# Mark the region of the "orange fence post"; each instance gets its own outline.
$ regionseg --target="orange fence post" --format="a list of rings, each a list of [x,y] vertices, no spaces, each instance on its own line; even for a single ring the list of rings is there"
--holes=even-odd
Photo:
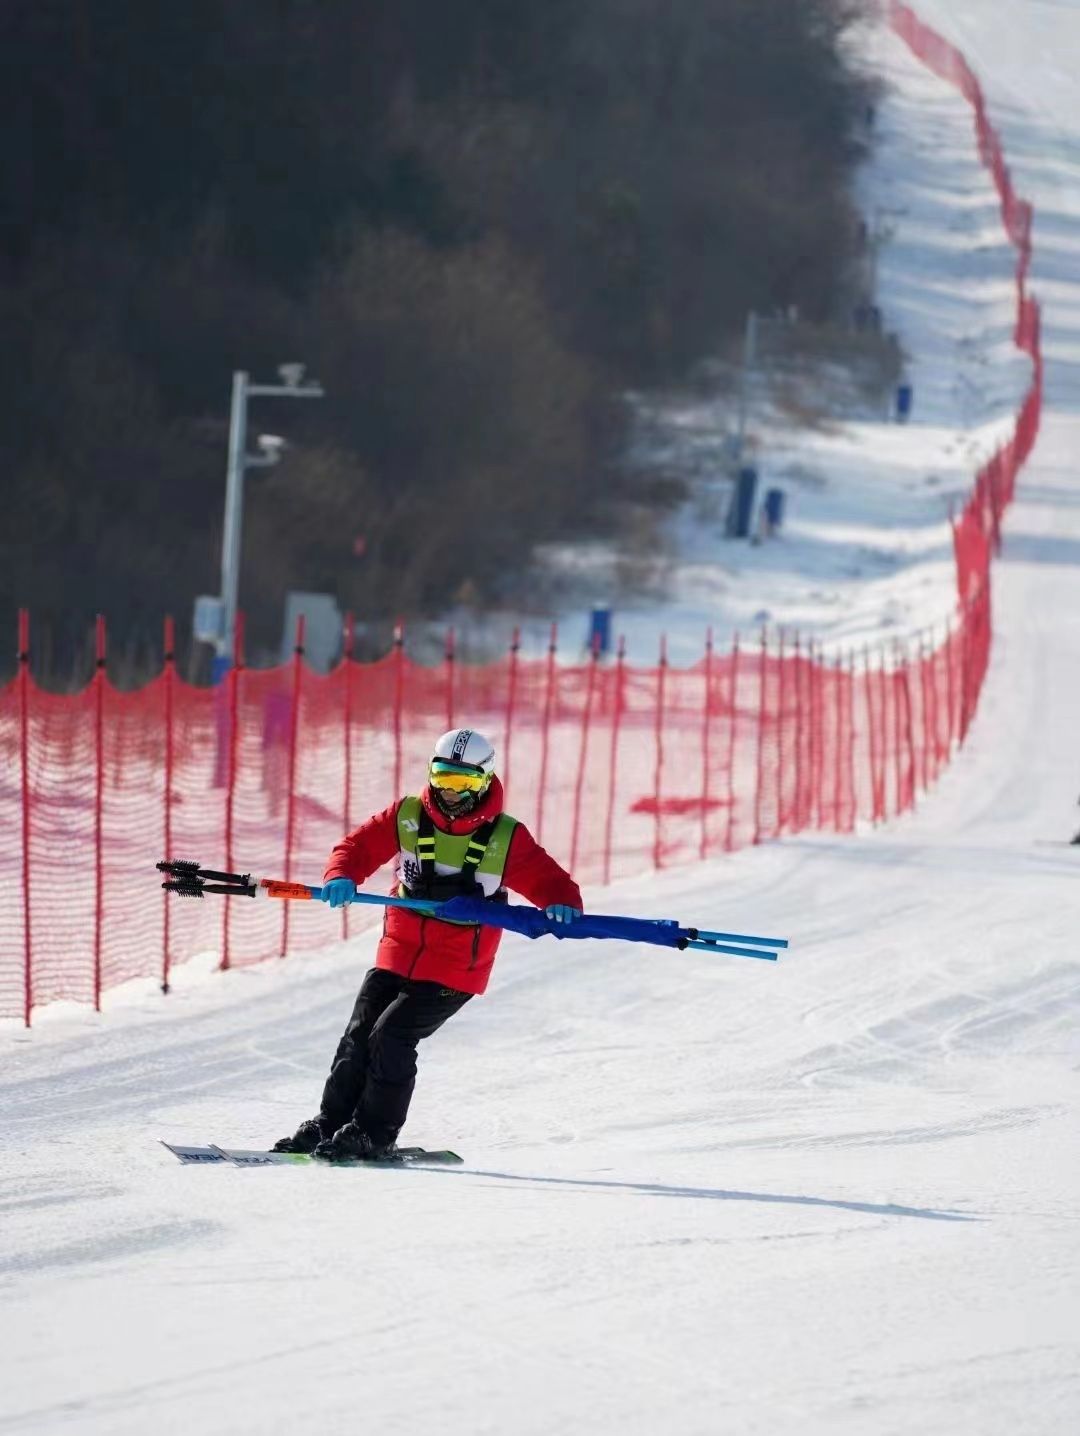
[[[97,614],[95,622],[95,656],[94,693],[95,729],[94,879],[95,886],[93,946],[93,976],[94,1010],[101,1011],[102,973],[103,881],[103,806],[104,784],[104,687],[106,680],[106,631],[104,615]]]
[[[725,852],[733,851],[734,841],[735,791],[735,780],[734,771],[737,733],[738,701],[739,635],[737,631],[733,634],[729,708],[729,721],[727,763],[727,819],[725,835]]]
[[[555,667],[557,643],[557,626],[554,622],[551,627],[547,658],[545,690],[541,726],[541,756],[537,798],[536,840],[541,841],[548,766],[551,713],[553,702],[555,679]]]
[[[343,646],[343,656],[344,674],[343,711],[345,770],[343,801],[343,833],[351,832],[352,726],[352,683],[354,667],[355,631],[355,619],[351,611],[345,615]],[[349,904],[345,904],[341,909],[343,941],[349,936],[348,920]]]
[[[704,861],[707,854],[710,769],[710,740],[712,696],[713,631],[710,626],[706,632],[705,649],[705,661],[703,719],[701,740],[702,748],[702,780],[701,821],[699,851],[699,860]]]
[[[764,734],[766,718],[766,681],[767,637],[766,630],[763,626],[760,640],[758,714],[753,843],[760,844],[762,837],[761,812],[764,759]]]
[[[661,635],[657,677],[657,698],[655,722],[654,829],[654,868],[658,870],[662,867],[662,827],[661,816],[663,761],[664,756],[663,729],[666,672],[668,665],[666,634]]]
[[[297,615],[293,664],[293,677],[289,732],[288,776],[284,865],[284,882],[292,881],[292,858],[295,829],[297,748],[304,665],[305,625],[305,614]],[[286,956],[291,905],[288,901],[282,903],[281,957]]]
[[[582,719],[578,769],[575,786],[569,871],[574,871],[577,860],[581,807],[587,758],[587,751],[599,653],[599,635],[594,635],[589,663],[585,702]]]
[[[173,858],[172,827],[174,755],[175,628],[172,617],[166,616],[164,623],[163,688],[164,718],[164,789],[163,822],[164,855],[167,860]],[[163,942],[161,990],[164,996],[169,993],[170,965],[171,961],[170,942],[171,931],[170,922],[171,906],[169,893],[163,890]]]
[[[31,1024],[33,1001],[33,976],[31,898],[30,820],[29,747],[30,738],[29,719],[29,697],[30,617],[28,609],[19,609],[18,614],[18,636],[17,645],[20,733],[21,844],[23,916],[24,1022],[28,1028]]]
[[[620,635],[617,648],[609,768],[609,790],[604,843],[604,884],[610,883],[614,815],[616,798],[617,774],[617,751],[624,697],[623,689],[624,675],[625,639]]]
[[[401,791],[402,757],[402,725],[404,694],[404,629],[400,620],[395,625],[393,634],[394,672],[395,677],[393,722],[394,744],[393,794],[391,799],[396,800]]]
[[[520,645],[520,630],[516,625],[513,629],[508,657],[508,689],[502,769],[502,780],[507,801],[510,789],[511,749],[517,683],[518,657]]]
[[[234,867],[233,835],[238,742],[239,738],[239,681],[243,666],[243,645],[245,622],[244,614],[238,611],[235,618],[233,661],[225,680],[228,685],[228,727],[226,802],[225,825],[226,870],[232,871]],[[223,929],[221,971],[230,968],[230,904],[226,899],[223,903]]]

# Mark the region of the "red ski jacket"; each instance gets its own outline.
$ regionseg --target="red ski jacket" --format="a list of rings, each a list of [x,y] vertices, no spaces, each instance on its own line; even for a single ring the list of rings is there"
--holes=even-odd
[[[468,994],[484,993],[502,934],[493,927],[454,925],[401,908],[387,908],[375,965],[413,979],[433,982]],[[553,903],[583,907],[580,889],[571,877],[536,841],[524,825],[518,822],[512,833],[502,879],[504,885],[541,909]],[[396,817],[402,800],[398,800],[346,836],[332,851],[323,881],[344,877],[359,885],[400,852]],[[457,835],[468,834],[502,813],[503,789],[496,777],[481,803],[469,815],[451,820],[441,813],[426,787],[419,797],[437,828]]]

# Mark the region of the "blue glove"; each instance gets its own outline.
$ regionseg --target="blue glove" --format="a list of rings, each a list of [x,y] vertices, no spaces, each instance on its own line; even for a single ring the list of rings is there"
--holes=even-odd
[[[582,916],[582,910],[566,904],[551,904],[545,910],[545,916],[553,921],[568,924],[573,923]]]
[[[323,884],[321,891],[321,900],[329,904],[331,908],[338,908],[353,902],[356,892],[356,885],[348,878],[335,878]]]

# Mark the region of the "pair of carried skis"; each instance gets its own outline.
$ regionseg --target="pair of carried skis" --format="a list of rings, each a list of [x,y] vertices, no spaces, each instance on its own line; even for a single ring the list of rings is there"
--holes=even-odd
[[[495,927],[533,938],[550,935],[559,939],[612,939],[776,961],[780,950],[789,947],[786,939],[707,930],[681,925],[675,920],[655,920],[586,913],[571,924],[549,919],[541,909],[522,904],[493,903],[483,899],[461,896],[440,902],[367,893],[357,890],[353,902],[411,909],[433,918]],[[283,900],[319,900],[321,887],[202,868],[195,861],[169,860],[157,863],[158,870],[167,876],[162,887],[181,896],[201,898],[208,893],[230,896],[267,897]]]

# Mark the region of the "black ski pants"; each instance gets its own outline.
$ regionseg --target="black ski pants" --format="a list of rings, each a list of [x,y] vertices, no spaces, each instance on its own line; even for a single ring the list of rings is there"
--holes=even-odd
[[[393,1142],[405,1121],[416,1080],[416,1051],[418,1042],[431,1035],[468,1001],[471,995],[430,982],[410,979],[376,967],[366,974],[350,1019],[336,1052],[322,1097],[321,1115],[333,1130],[352,1119],[377,1142]]]

